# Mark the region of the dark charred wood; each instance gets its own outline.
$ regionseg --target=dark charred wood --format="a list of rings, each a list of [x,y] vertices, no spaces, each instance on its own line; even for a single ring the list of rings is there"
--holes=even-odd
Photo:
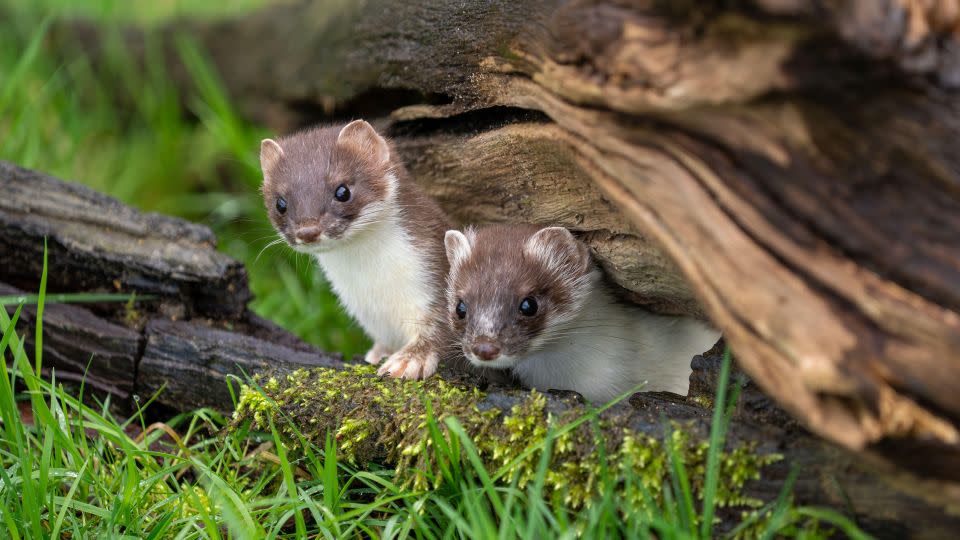
[[[180,306],[181,316],[202,315],[233,318],[243,315],[250,297],[245,270],[240,263],[217,251],[215,238],[208,228],[176,218],[138,211],[81,185],[66,183],[43,174],[0,161],[0,186],[4,193],[0,203],[0,280],[25,288],[36,282],[42,270],[45,238],[49,255],[48,290],[58,292],[86,291],[134,292],[159,296]]]

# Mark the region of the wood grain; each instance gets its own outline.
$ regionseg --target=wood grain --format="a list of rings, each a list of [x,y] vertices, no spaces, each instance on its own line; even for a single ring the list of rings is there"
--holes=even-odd
[[[33,283],[42,271],[45,240],[48,250],[50,291],[61,292],[76,290],[151,294],[169,300],[181,308],[180,316],[201,315],[236,317],[243,313],[250,298],[245,270],[239,262],[217,251],[215,238],[209,229],[177,218],[141,212],[78,184],[66,183],[40,173],[0,161],[0,187],[5,195],[0,200],[0,279],[14,285]]]

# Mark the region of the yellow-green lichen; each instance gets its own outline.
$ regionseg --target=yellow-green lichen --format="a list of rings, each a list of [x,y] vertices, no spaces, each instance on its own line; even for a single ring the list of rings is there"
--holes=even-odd
[[[695,490],[699,492],[705,472],[708,442],[688,425],[673,423],[664,437],[630,429],[626,415],[610,414],[564,429],[589,411],[572,403],[555,414],[548,411],[548,401],[542,393],[517,391],[498,399],[495,407],[482,391],[459,386],[436,377],[421,382],[378,378],[372,366],[354,365],[340,370],[326,369],[302,370],[261,383],[263,392],[247,387],[242,390],[234,424],[250,421],[255,429],[269,429],[270,421],[288,437],[295,451],[296,431],[321,447],[328,433],[334,433],[340,458],[355,463],[379,461],[395,465],[399,479],[415,489],[437,488],[443,480],[428,421],[450,441],[444,419],[455,416],[471,439],[486,467],[507,481],[516,480],[521,488],[535,479],[548,431],[554,430],[549,469],[544,479],[545,492],[555,492],[566,504],[577,507],[589,504],[599,491],[613,487],[638,508],[661,498],[663,481],[669,477],[671,448],[683,461]],[[781,458],[775,454],[759,455],[753,444],[743,443],[722,453],[720,476],[722,480],[716,499],[721,506],[756,507],[760,502],[742,495],[745,482],[758,478],[763,467]],[[616,486],[599,486],[603,478],[613,478]]]
[[[692,401],[696,404],[706,409],[713,409],[713,399],[707,396],[703,395],[697,395],[692,398]]]

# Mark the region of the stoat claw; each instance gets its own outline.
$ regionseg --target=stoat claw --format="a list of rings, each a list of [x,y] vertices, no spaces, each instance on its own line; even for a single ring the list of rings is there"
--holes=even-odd
[[[436,373],[440,357],[435,353],[419,353],[408,348],[404,348],[388,357],[378,371],[378,375],[388,375],[395,378],[414,379],[424,379]]]
[[[370,350],[365,354],[364,361],[375,366],[382,361],[384,357],[388,356],[391,353],[385,347],[378,343],[374,343]]]

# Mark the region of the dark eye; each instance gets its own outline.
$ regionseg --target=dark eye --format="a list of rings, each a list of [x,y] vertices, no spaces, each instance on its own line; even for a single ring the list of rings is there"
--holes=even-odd
[[[350,190],[345,185],[341,184],[336,188],[335,193],[335,199],[340,202],[346,202],[350,199],[351,195]]]
[[[532,316],[536,314],[538,309],[538,305],[535,299],[531,297],[525,297],[521,302],[519,306],[519,310],[522,315],[527,316]]]
[[[459,319],[464,319],[466,316],[466,311],[467,309],[465,303],[461,300],[459,300],[456,309],[456,313]]]
[[[287,209],[287,204],[286,200],[282,197],[278,197],[276,203],[276,207],[277,211],[281,214],[285,213]]]

